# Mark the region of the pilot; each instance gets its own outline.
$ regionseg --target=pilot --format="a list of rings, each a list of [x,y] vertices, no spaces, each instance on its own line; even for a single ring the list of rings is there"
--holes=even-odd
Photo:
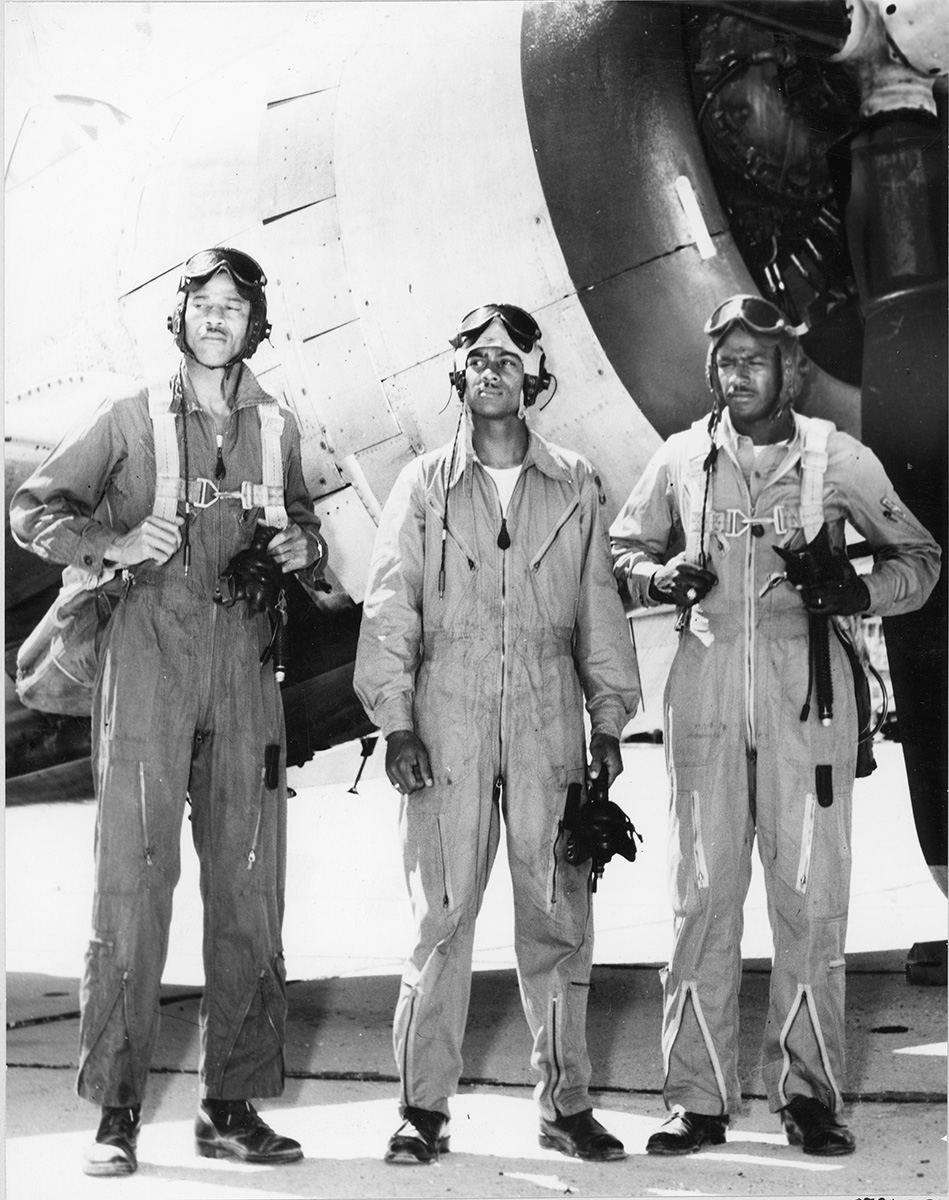
[[[386,739],[386,773],[398,791],[405,874],[416,927],[416,946],[405,966],[394,1021],[394,1048],[401,1081],[401,1124],[388,1142],[386,1162],[427,1165],[449,1149],[449,1101],[457,1089],[470,992],[475,923],[496,854],[503,820],[513,887],[516,959],[523,1006],[533,1039],[541,1145],[587,1160],[622,1160],[625,1148],[593,1117],[585,1024],[593,945],[589,870],[566,862],[561,824],[568,783],[622,772],[618,737],[639,702],[635,657],[611,565],[598,478],[587,460],[544,441],[526,422],[526,412],[549,381],[537,323],[527,312],[510,304],[486,304],[467,315],[455,335],[452,383],[463,403],[455,439],[404,468],[383,510],[372,557],[355,667],[356,692]],[[584,697],[592,728],[587,766],[584,731]]]
[[[780,1112],[787,1141],[811,1155],[845,1155],[855,1150],[854,1136],[840,1119],[844,1078],[845,947],[851,860],[851,800],[858,750],[855,674],[848,649],[862,613],[896,615],[923,605],[939,575],[938,545],[901,502],[873,452],[829,423],[793,411],[808,369],[796,331],[771,302],[740,294],[718,305],[704,327],[709,338],[707,378],[714,397],[712,415],[670,438],[656,453],[611,528],[616,575],[627,585],[635,606],[677,605],[680,635],[665,694],[665,738],[671,789],[670,877],[674,910],[674,947],[664,978],[664,1098],[671,1115],[646,1143],[649,1154],[679,1156],[725,1140],[729,1118],[739,1110],[738,1015],[743,904],[750,882],[752,845],[757,834],[775,946],[762,1068],[771,1111]],[[857,575],[843,549],[847,521],[869,542],[875,561],[869,574]],[[791,571],[809,556],[813,570]]]
[[[185,266],[169,327],[183,356],[166,392],[103,403],[86,424],[69,433],[12,498],[11,527],[17,542],[46,559],[87,572],[90,587],[121,571],[125,580],[102,647],[93,701],[93,753],[98,808],[93,926],[82,983],[78,1093],[101,1108],[101,1124],[82,1166],[87,1175],[114,1176],[134,1173],[140,1113],[157,1033],[160,989],[179,862],[180,829],[186,800],[200,864],[204,919],[205,984],[200,1012],[200,1097],[195,1129],[197,1154],[260,1163],[286,1163],[303,1157],[300,1143],[274,1133],[256,1112],[249,1099],[281,1095],[284,1082],[285,973],[281,936],[285,881],[286,801],[283,710],[273,666],[260,660],[271,633],[267,616],[246,602],[216,603],[230,563],[246,562],[253,536],[266,526],[269,544],[231,599],[293,571],[310,584],[322,573],[326,550],[302,474],[299,431],[292,414],[264,392],[245,363],[268,332],[264,273],[250,256],[232,248],[213,248],[194,255]]]

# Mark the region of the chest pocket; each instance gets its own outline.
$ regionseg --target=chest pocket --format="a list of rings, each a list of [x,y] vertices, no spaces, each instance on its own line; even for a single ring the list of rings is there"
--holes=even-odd
[[[579,498],[574,497],[557,520],[554,527],[530,562],[530,567],[533,572],[539,571],[553,548],[565,535],[564,531],[580,507]]]

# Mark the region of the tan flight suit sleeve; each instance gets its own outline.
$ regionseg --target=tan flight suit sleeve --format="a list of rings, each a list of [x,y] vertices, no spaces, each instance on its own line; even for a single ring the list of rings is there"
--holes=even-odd
[[[581,518],[587,533],[577,612],[575,657],[591,721],[591,734],[602,733],[619,738],[626,724],[639,708],[641,698],[636,654],[612,569],[608,534],[602,514],[599,489],[593,475],[585,473],[581,479]]]
[[[417,462],[404,467],[383,509],[375,540],[363,610],[354,675],[354,688],[368,715],[385,737],[397,730],[414,730],[413,708],[416,676],[421,657],[425,518],[425,502]]]

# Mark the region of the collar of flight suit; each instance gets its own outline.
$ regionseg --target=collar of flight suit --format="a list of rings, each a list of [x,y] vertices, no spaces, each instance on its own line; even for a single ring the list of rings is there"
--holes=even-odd
[[[232,412],[242,408],[275,403],[275,399],[262,388],[255,376],[246,363],[242,363],[236,394],[231,408]],[[185,369],[185,358],[181,359],[180,373],[182,402],[173,401],[171,411],[180,412],[183,404],[189,414],[201,408],[196,398],[193,387]]]
[[[523,470],[533,466],[552,479],[563,482],[568,481],[574,476],[570,466],[553,445],[528,426],[528,446],[521,466]],[[462,423],[458,451],[455,456],[455,464],[448,484],[449,488],[454,488],[464,476],[467,480],[466,488],[470,494],[474,475],[472,468],[479,460],[473,446],[470,416],[465,410]],[[445,449],[450,462],[451,454],[451,445]]]
[[[732,423],[729,410],[724,407],[719,425],[721,444],[737,462],[738,443],[740,435]],[[788,456],[788,465],[802,454],[804,426],[806,419],[791,408],[791,414],[794,421],[794,433],[788,440],[786,449]]]

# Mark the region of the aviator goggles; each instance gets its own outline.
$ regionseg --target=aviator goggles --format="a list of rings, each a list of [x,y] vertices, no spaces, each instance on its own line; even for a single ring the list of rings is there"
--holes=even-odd
[[[530,352],[542,335],[539,327],[531,315],[517,306],[502,303],[482,305],[470,312],[463,318],[455,335],[450,340],[450,344],[457,349],[466,342],[475,338],[496,318],[501,320],[515,345],[525,353]]]
[[[236,284],[250,291],[255,292],[262,290],[267,284],[266,276],[258,263],[244,252],[227,247],[217,247],[197,252],[185,264],[179,285],[179,291],[187,290],[193,282],[206,279],[222,267],[226,268]]]
[[[783,334],[798,336],[804,329],[791,325],[775,304],[760,297],[742,294],[731,297],[718,306],[705,323],[704,332],[713,338],[738,322],[754,333],[775,336]]]

